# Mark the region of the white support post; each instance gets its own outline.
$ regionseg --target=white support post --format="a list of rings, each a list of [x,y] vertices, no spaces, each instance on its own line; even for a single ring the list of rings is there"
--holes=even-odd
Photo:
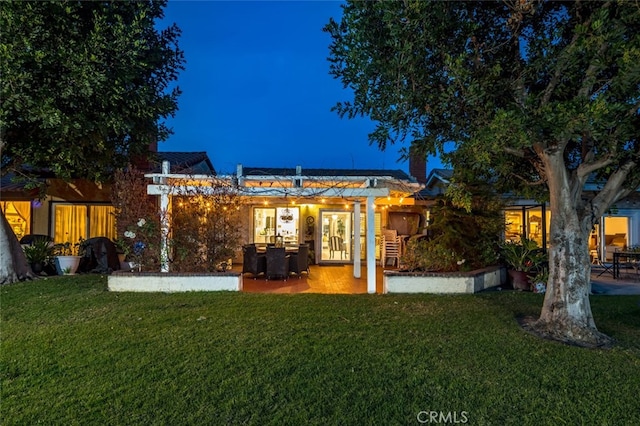
[[[374,204],[375,198],[372,196],[368,196],[366,203],[366,219],[367,223],[366,228],[366,249],[367,257],[366,255],[367,263],[367,292],[371,294],[376,294],[376,273],[375,250],[375,219]]]
[[[169,272],[169,259],[168,252],[169,248],[168,244],[169,222],[169,191],[167,187],[163,185],[163,191],[160,197],[161,242],[160,261],[161,272]]]
[[[361,216],[360,201],[356,200],[354,203],[354,229],[353,236],[354,240],[353,267],[353,274],[354,278],[361,278],[361,244],[360,240],[361,228],[360,230]]]
[[[166,175],[161,178],[162,191],[160,197],[160,209],[161,231],[160,265],[160,271],[165,273],[169,271],[168,243],[169,223],[169,204],[170,200],[169,195],[169,189],[166,183],[166,177],[170,172],[170,165],[168,161],[163,161],[162,166],[162,174]]]

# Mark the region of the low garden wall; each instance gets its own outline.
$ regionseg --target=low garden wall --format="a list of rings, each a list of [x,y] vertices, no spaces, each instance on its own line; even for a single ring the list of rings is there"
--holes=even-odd
[[[437,272],[414,272],[384,271],[383,282],[383,293],[475,293],[488,288],[505,285],[507,281],[507,275],[505,267],[496,266],[468,272],[439,273]]]
[[[242,274],[238,272],[194,273],[171,273],[149,272],[121,272],[117,271],[108,276],[108,287],[109,291],[121,292],[176,292],[199,291],[241,291],[243,286]]]

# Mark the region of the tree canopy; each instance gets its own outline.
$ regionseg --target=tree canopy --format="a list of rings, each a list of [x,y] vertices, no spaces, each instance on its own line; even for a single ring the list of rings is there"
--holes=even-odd
[[[30,184],[45,188],[43,181],[32,179],[44,172],[61,179],[82,178],[98,181],[107,181],[117,168],[126,166],[131,160],[149,155],[149,146],[167,138],[170,132],[162,120],[176,112],[179,89],[171,86],[184,64],[183,52],[178,48],[179,28],[174,24],[161,31],[155,28],[156,20],[161,19],[166,1],[6,1],[0,3],[0,130],[1,174],[14,172]],[[0,218],[0,285],[33,277],[22,250],[2,212]]]
[[[402,1],[347,1],[340,21],[331,20],[324,29],[331,35],[330,72],[354,92],[353,100],[338,103],[335,108],[341,116],[367,115],[378,124],[369,139],[383,150],[389,143],[410,140],[404,155],[442,154],[454,167],[454,179],[464,183],[469,177],[490,179],[500,189],[548,199],[551,218],[549,233],[549,280],[541,316],[530,329],[552,338],[592,346],[606,344],[611,341],[596,330],[589,303],[590,277],[588,238],[593,227],[612,205],[640,186],[640,4],[627,1],[571,1],[506,0],[499,2],[406,0]],[[585,191],[585,182],[594,176],[601,183],[598,191]]]
[[[353,101],[339,102],[335,109],[343,116],[367,115],[378,124],[369,139],[383,149],[390,143],[409,139],[412,150],[422,155],[442,153],[447,161],[467,166],[459,169],[506,179],[511,187],[530,188],[536,183],[543,190],[548,176],[539,156],[543,151],[559,150],[563,152],[564,167],[583,182],[591,172],[597,171],[603,179],[617,174],[627,188],[638,186],[640,175],[637,165],[639,156],[640,58],[640,9],[635,2],[560,2],[515,0],[500,2],[436,2],[420,1],[384,2],[347,2],[341,22],[331,20],[325,29],[334,38],[330,50],[331,73],[354,91]],[[612,201],[629,192],[621,190],[606,199]],[[456,146],[450,154],[444,148],[449,141]]]
[[[146,154],[150,145],[165,139],[171,133],[162,120],[176,112],[179,89],[171,85],[184,63],[183,54],[177,45],[180,31],[175,24],[163,30],[156,29],[155,21],[162,18],[165,1],[87,1],[23,2],[13,1],[0,4],[1,49],[0,54],[0,97],[2,101],[0,112],[0,141],[3,173],[28,165],[34,170],[46,169],[59,178],[81,177],[99,181],[107,179],[115,168],[125,165],[134,156]]]

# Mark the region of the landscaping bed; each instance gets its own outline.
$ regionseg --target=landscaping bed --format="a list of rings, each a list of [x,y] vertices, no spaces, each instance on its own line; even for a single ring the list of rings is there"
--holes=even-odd
[[[505,285],[507,277],[505,268],[498,266],[494,266],[467,272],[449,272],[445,273],[435,272],[420,272],[384,271],[383,284],[384,293],[436,293],[440,294],[451,293],[475,293],[493,287]]]

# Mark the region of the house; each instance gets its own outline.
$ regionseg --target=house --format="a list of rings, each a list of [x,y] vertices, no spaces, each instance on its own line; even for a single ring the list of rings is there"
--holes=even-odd
[[[48,184],[45,200],[38,200],[38,193],[34,190],[26,190],[23,183],[13,182],[13,174],[3,175],[0,190],[0,206],[18,239],[29,234],[49,235],[57,243],[78,241],[80,237],[87,239],[98,236],[105,236],[115,240],[116,232],[113,211],[110,198],[111,185],[107,183],[99,183],[78,179],[67,182],[53,177],[44,172],[40,174],[40,180],[46,180]],[[156,160],[149,162],[138,162],[137,166],[146,172],[160,171],[161,161],[171,161],[173,173],[194,173],[215,174],[215,170],[206,152],[157,152]]]
[[[600,218],[599,224],[594,227],[589,243],[592,258],[594,262],[601,260],[612,261],[613,252],[627,247],[640,245],[640,187],[636,192],[615,204],[606,215]],[[542,247],[548,247],[549,243],[548,236],[550,219],[551,215],[548,204],[541,204],[533,200],[514,197],[506,198],[507,206],[504,211],[505,223],[505,232],[504,239],[509,240],[519,240],[521,235],[525,235],[530,239],[534,240]],[[425,181],[425,188],[415,194],[416,204],[430,205],[434,197],[443,194],[453,174],[453,170],[441,169],[433,169]],[[585,183],[585,191],[595,191],[600,189],[601,184],[592,178]]]
[[[170,197],[188,192],[187,188],[175,184],[182,179],[187,186],[199,181],[203,184],[212,179],[225,179],[234,184],[244,200],[240,213],[245,231],[244,242],[267,245],[279,237],[286,243],[309,243],[315,263],[326,264],[354,263],[354,276],[359,277],[361,261],[366,260],[369,292],[375,292],[375,263],[381,256],[381,239],[383,228],[394,229],[398,234],[408,236],[421,232],[425,224],[421,207],[415,207],[411,195],[420,190],[423,185],[401,170],[357,169],[308,169],[297,166],[293,168],[249,167],[238,164],[235,174],[228,176],[189,175],[172,173],[150,173],[145,175],[155,183],[149,185],[147,194],[160,196],[160,206],[170,206]],[[174,182],[169,187],[168,181]]]

